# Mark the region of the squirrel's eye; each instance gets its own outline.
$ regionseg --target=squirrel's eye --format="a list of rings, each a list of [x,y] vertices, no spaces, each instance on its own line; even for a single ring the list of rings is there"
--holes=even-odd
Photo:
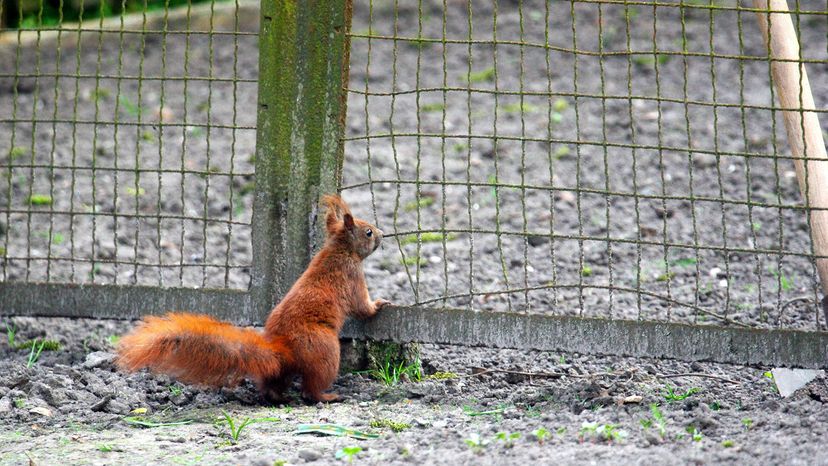
[[[366,235],[367,237],[371,237],[373,233],[371,229],[367,229],[366,231]]]

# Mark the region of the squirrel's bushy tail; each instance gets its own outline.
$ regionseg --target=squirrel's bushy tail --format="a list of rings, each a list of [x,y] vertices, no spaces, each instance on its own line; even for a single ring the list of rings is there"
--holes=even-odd
[[[219,386],[231,385],[246,377],[259,381],[268,378],[278,376],[289,354],[289,350],[283,343],[267,341],[262,334],[252,329],[236,327],[228,323],[215,320],[209,316],[183,313],[171,313],[164,316],[146,316],[138,328],[120,340],[118,348],[118,367],[133,372],[145,367],[155,372],[165,373],[185,383]]]

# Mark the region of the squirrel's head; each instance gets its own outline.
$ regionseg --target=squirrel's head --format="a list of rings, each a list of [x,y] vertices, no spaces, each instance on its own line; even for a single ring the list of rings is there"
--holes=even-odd
[[[322,202],[327,206],[326,223],[326,229],[329,240],[334,240],[347,246],[349,250],[355,252],[362,260],[372,253],[380,246],[383,235],[382,230],[367,222],[353,217],[348,206],[338,195],[325,195]]]

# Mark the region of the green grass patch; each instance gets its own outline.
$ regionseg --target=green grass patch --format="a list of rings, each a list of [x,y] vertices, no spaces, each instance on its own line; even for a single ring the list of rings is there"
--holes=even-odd
[[[696,265],[697,261],[695,258],[678,258],[670,261],[670,265],[674,267],[687,267]]]
[[[156,142],[157,138],[157,137],[154,131],[153,131],[148,130],[141,133],[141,138],[143,141],[150,142]]]
[[[537,112],[541,109],[534,105],[525,102],[521,103],[517,102],[512,104],[503,105],[500,107],[503,112],[508,113],[533,113]]]
[[[379,438],[379,434],[361,431],[347,427],[335,424],[329,424],[324,423],[320,424],[299,424],[294,432],[297,434],[317,434],[340,437],[348,437],[362,440],[366,440]]]
[[[133,103],[128,97],[124,95],[120,95],[118,101],[121,110],[125,111],[128,115],[138,118],[141,114],[141,109],[140,105]]]
[[[619,426],[614,424],[599,424],[595,422],[584,422],[579,432],[579,437],[581,441],[593,439],[594,440],[603,440],[609,442],[619,442],[626,438],[627,434],[625,431],[619,429]]]
[[[9,151],[9,156],[10,160],[14,160],[27,154],[27,152],[26,148],[19,146],[14,146],[16,147],[12,147]]]
[[[419,240],[421,243],[436,242],[442,242],[443,240],[450,241],[456,239],[456,235],[452,233],[446,234],[438,232],[425,232],[420,234],[419,235]],[[400,239],[401,245],[415,244],[418,242],[418,234],[411,234]]]
[[[779,286],[783,291],[791,291],[794,287],[793,281],[784,274],[781,270],[777,270],[772,268],[769,268],[770,273],[776,278]]]
[[[353,462],[355,456],[363,450],[360,446],[349,446],[342,448],[335,453],[335,458],[339,460],[346,460],[349,464]]]
[[[193,420],[167,421],[158,421],[145,416],[129,416],[122,418],[124,422],[134,427],[147,428],[171,427],[191,424]]]
[[[426,379],[433,380],[441,380],[454,379],[458,377],[457,373],[451,372],[447,372],[439,371],[425,377]]]
[[[410,256],[401,259],[400,262],[402,265],[409,266],[415,266],[419,264],[421,267],[427,265],[428,261],[424,258],[419,256]]]
[[[666,272],[656,277],[656,281],[662,282],[666,282],[671,280],[676,277],[676,273],[672,271],[668,272]]]
[[[488,410],[477,410],[468,406],[463,406],[463,413],[471,417],[485,416],[489,416],[491,415],[495,416],[499,416],[503,414],[505,410],[505,405],[494,409]]]
[[[442,103],[432,103],[430,104],[424,104],[419,106],[420,112],[431,113],[441,112],[445,109],[445,105]]]
[[[418,200],[409,202],[404,205],[404,210],[409,212],[418,210],[419,208],[423,208],[431,206],[435,201],[435,199],[430,197],[423,197]]]
[[[250,418],[249,417],[239,422],[229,415],[226,411],[222,411],[223,417],[218,420],[216,424],[223,425],[227,425],[228,433],[233,444],[237,443],[242,431],[248,426],[256,423],[269,422],[278,422],[282,419],[274,417]]]
[[[694,394],[698,393],[702,390],[697,387],[693,387],[689,389],[685,392],[680,392],[677,388],[667,385],[663,394],[664,398],[669,402],[682,401]]]
[[[154,0],[126,0],[113,2],[102,2],[98,5],[87,3],[82,13],[76,6],[83,2],[54,3],[50,2],[26,2],[25,5],[31,5],[24,9],[21,17],[15,10],[8,15],[8,28],[35,29],[46,27],[52,27],[72,22],[78,22],[82,18],[85,23],[101,17],[112,17],[143,12],[162,11],[166,8],[171,9],[191,4],[204,3],[210,3],[206,0]],[[226,0],[216,0],[217,3]]]
[[[473,83],[494,82],[496,75],[496,71],[494,67],[491,67],[486,69],[470,73],[463,77],[469,83]]]
[[[667,63],[671,60],[672,56],[667,54],[657,54],[656,56],[650,55],[637,55],[632,57],[632,62],[636,65],[642,67],[648,67],[653,66],[657,63],[661,65]]]
[[[559,146],[555,151],[553,155],[556,160],[559,160],[569,155],[571,151],[569,147],[567,146]]]
[[[141,196],[145,194],[145,189],[141,187],[137,187],[137,188],[129,186],[125,188],[126,193],[131,196]]]
[[[96,88],[93,93],[92,98],[95,102],[99,102],[103,100],[107,100],[111,97],[111,93],[109,89],[105,88]]]

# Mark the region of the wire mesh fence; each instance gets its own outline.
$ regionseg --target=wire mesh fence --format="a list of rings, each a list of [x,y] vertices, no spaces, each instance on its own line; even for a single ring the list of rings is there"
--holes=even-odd
[[[814,208],[802,197],[782,121],[784,112],[771,81],[771,62],[752,8],[733,1],[523,0],[479,3],[465,0],[354,0],[350,33],[350,77],[342,90],[347,98],[341,190],[357,212],[393,234],[379,259],[365,262],[371,285],[396,304],[611,318],[818,330],[826,325],[818,310],[817,255],[809,235]],[[279,259],[254,253],[256,240],[296,220],[315,228],[303,202],[319,189],[293,183],[320,183],[293,149],[338,152],[324,134],[308,143],[293,125],[328,125],[338,117],[314,101],[340,76],[323,66],[331,57],[313,47],[319,31],[302,32],[325,8],[259,10],[257,2],[211,1],[174,8],[170,2],[114,3],[119,13],[107,18],[107,2],[67,15],[41,1],[33,12],[20,1],[11,17],[5,0],[0,18],[16,18],[21,28],[2,31],[0,45],[0,216],[3,284],[61,283],[262,290],[253,306],[265,313],[274,295],[262,280],[279,278]],[[802,48],[798,60],[810,70],[817,114],[824,115],[828,57],[828,4],[796,2],[792,15]],[[272,167],[280,190],[258,214],[266,219],[291,190],[303,193],[262,231],[254,232],[254,198],[271,188],[254,186],[254,168]],[[304,229],[262,244],[258,251],[288,252],[297,267],[314,241]],[[259,77],[260,45],[297,48],[292,52],[267,51],[270,58],[287,56],[282,72]],[[254,107],[276,126],[257,129]],[[224,304],[250,306],[249,297],[228,296]],[[343,30],[339,14],[331,16],[331,38]],[[260,147],[274,133],[281,148]],[[280,34],[294,34],[295,42],[278,44]],[[259,35],[259,23],[280,25]],[[324,78],[300,75],[326,69]],[[262,99],[265,86],[279,99]],[[302,245],[285,244],[284,238],[301,239]]]
[[[203,2],[172,9],[167,2],[106,1],[65,3],[4,1],[0,18],[15,18],[20,28],[3,30],[0,40],[0,172],[0,221],[2,229],[3,281],[228,288],[247,289],[251,262],[250,233],[256,114],[244,110],[256,103],[257,55],[245,53],[257,46],[258,8],[249,2]],[[113,9],[122,12],[109,17]]]
[[[368,267],[397,285],[392,301],[419,305],[542,312],[567,315],[817,330],[825,328],[818,304],[819,293],[814,251],[809,234],[809,211],[799,191],[779,105],[771,80],[771,62],[752,8],[733,1],[524,1],[478,2],[426,0],[415,2],[357,0],[351,34],[351,71],[344,185],[345,195],[369,207],[380,226],[396,232],[396,257]],[[828,16],[823,2],[797,2],[791,8],[802,48],[800,60],[810,71],[819,116],[825,113]]]

